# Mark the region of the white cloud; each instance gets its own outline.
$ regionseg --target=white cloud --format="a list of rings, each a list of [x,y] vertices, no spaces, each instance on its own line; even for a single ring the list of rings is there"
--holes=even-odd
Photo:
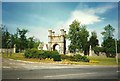
[[[102,6],[95,9],[95,13],[103,14],[104,13],[115,7],[116,6],[110,5],[104,5],[106,6]]]
[[[66,24],[69,25],[73,22],[72,21],[76,19],[77,20],[82,24],[86,24],[84,25],[90,24],[94,24],[94,23],[102,21],[102,19],[98,16],[94,14],[90,14],[85,11],[80,11],[76,10],[72,12],[71,16],[68,20]]]
[[[102,14],[106,12],[115,7],[116,6],[110,5],[106,5],[102,6],[98,6],[97,8],[90,8],[83,10],[86,12],[90,14]]]
[[[75,8],[77,9],[73,11],[70,15],[71,15],[69,19],[65,22],[67,28],[72,22],[73,21],[76,19],[77,20],[82,24],[87,25],[92,24],[103,21],[105,18],[99,16],[98,14],[103,14],[110,10],[111,9],[115,7],[116,6],[110,5],[101,5],[103,6],[99,6],[95,8],[84,7],[86,8],[79,10],[78,11],[79,7],[79,6]]]

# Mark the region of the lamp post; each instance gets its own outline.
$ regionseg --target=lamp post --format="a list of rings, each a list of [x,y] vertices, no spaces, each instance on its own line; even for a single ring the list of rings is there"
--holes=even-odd
[[[117,48],[117,39],[115,39],[115,43],[116,53],[116,62],[118,65],[118,59]]]

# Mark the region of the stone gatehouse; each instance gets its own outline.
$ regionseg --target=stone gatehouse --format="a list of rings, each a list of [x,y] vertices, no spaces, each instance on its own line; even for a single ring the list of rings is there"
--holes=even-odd
[[[51,30],[48,30],[49,33],[48,38],[49,39],[48,44],[48,50],[50,51],[54,51],[56,46],[58,45],[59,47],[59,53],[61,54],[65,54],[66,52],[66,39],[65,34],[66,36],[66,31],[63,30],[65,29],[60,29],[60,35],[55,35],[55,32]]]

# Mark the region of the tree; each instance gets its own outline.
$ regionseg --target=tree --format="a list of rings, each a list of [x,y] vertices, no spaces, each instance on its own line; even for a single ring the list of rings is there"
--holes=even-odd
[[[0,28],[1,33],[2,37],[1,41],[2,39],[2,48],[6,48],[5,49],[9,48],[13,48],[15,44],[16,46],[16,52],[21,52],[25,50],[25,49],[29,49],[36,48],[36,50],[38,46],[40,43],[44,43],[42,42],[40,42],[39,39],[33,38],[35,37],[29,37],[29,39],[26,35],[28,31],[27,29],[19,29],[18,27],[15,34],[10,34],[12,33],[8,32],[7,27],[5,25],[1,25]]]
[[[68,26],[70,26],[68,34],[68,39],[71,41],[69,47],[70,52],[75,53],[77,48],[78,48],[77,42],[78,44],[77,39],[78,41],[78,33],[80,30],[80,23],[78,21],[74,20],[71,25]]]
[[[115,45],[115,39],[112,37],[114,36],[113,33],[115,29],[109,24],[110,25],[105,26],[104,29],[105,31],[101,33],[103,36],[104,36],[102,45],[104,49],[104,53],[105,52],[107,57],[115,57],[115,50],[116,52]]]
[[[27,40],[28,44],[28,48],[30,48],[30,49],[34,47],[34,37],[29,37]]]
[[[79,39],[78,37],[79,40],[78,41],[79,51],[81,48],[83,52],[84,50],[84,55],[90,54],[89,53],[89,42],[88,41],[89,33],[86,28],[86,26],[81,26],[79,34]]]
[[[5,25],[1,25],[2,33],[2,48],[10,48],[10,45],[11,35],[8,31],[6,26]]]
[[[86,50],[87,51],[89,46],[88,43],[89,32],[86,30],[86,26],[80,25],[80,23],[78,21],[74,20],[70,26],[68,34],[68,38],[70,41],[69,49],[71,53],[72,52],[75,53],[77,51],[82,51],[80,50],[84,51],[84,54],[86,54]]]
[[[104,30],[101,34],[104,36],[103,39],[106,40],[106,39],[114,36],[113,33],[115,30],[109,23],[108,25],[104,27],[105,32]]]
[[[34,35],[33,37],[29,37],[27,40],[28,44],[28,48],[30,49],[34,48],[38,49],[36,48],[40,45],[39,44],[43,43],[41,42],[37,39],[34,38]]]
[[[105,52],[107,57],[115,57],[116,50],[115,47],[115,39],[114,39],[111,37],[107,38],[107,39],[103,41],[102,45],[104,49],[104,53]]]
[[[97,34],[94,30],[92,33],[91,31],[91,36],[89,42],[91,46],[92,49],[98,45],[100,45],[98,43]]]
[[[27,46],[27,42],[26,33],[29,31],[25,29],[19,30],[21,29],[17,28],[17,33],[19,37],[18,40],[18,46],[20,47],[18,47],[20,51],[22,51],[26,49],[28,45]]]

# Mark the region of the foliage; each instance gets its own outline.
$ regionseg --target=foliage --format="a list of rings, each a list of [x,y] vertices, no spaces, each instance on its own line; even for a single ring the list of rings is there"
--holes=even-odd
[[[72,61],[81,62],[79,61],[85,62],[89,62],[89,60],[86,56],[82,56],[79,54],[77,54],[73,56],[74,60]]]
[[[61,61],[61,56],[57,54],[53,54],[55,55],[52,55],[53,60],[56,61]]]
[[[11,46],[11,40],[10,39],[11,35],[8,31],[6,27],[7,26],[1,25],[2,38],[2,48],[10,48]]]
[[[28,31],[27,29],[19,29],[18,27],[15,34],[11,34],[7,29],[8,28],[4,25],[0,25],[2,26],[0,27],[1,29],[2,34],[1,32],[2,36],[2,48],[14,48],[12,47],[16,46],[16,52],[21,52],[29,48],[29,49],[36,48],[37,48],[40,43],[43,43],[41,42],[37,39],[33,38],[35,37],[29,37],[29,39],[26,35]]]
[[[69,47],[70,52],[71,52],[75,53],[77,48],[78,48],[77,46],[78,34],[79,30],[80,32],[80,23],[78,21],[74,20],[71,25],[68,26],[70,26],[68,35],[68,39],[71,41]]]
[[[79,37],[80,35],[80,40],[78,41],[79,45],[78,43],[79,49],[82,49],[84,51],[84,55],[87,55],[89,50],[89,42],[88,41],[89,33],[86,28],[85,26],[84,26],[80,28],[80,32]],[[80,43],[79,44],[79,42],[80,42]]]
[[[109,38],[103,41],[102,45],[104,49],[104,53],[105,52],[107,57],[115,57],[116,50],[115,47],[116,49],[115,44],[115,40],[111,37],[109,37]]]
[[[67,58],[71,57],[64,54],[61,54],[61,58],[64,60],[65,59],[69,59]]]
[[[117,52],[120,53],[120,38],[117,42]]]
[[[91,32],[92,37],[91,35],[89,42],[91,46],[92,49],[98,45],[99,45],[98,42],[97,35],[95,31]]]
[[[69,52],[76,53],[77,49],[79,52],[81,50],[85,51],[88,50],[88,41],[89,33],[86,29],[86,26],[80,25],[80,23],[78,21],[74,20],[70,26],[68,34],[68,36],[67,36],[70,41],[69,50],[71,51]]]
[[[101,33],[104,37],[104,39],[102,43],[103,49],[104,47],[104,52],[105,52],[107,57],[115,57],[116,48],[115,45],[115,39],[112,37],[114,36],[113,33],[115,30],[109,23],[108,25],[104,27],[104,29],[105,31]]]
[[[96,53],[99,57],[99,52],[103,52],[104,51],[103,47],[97,47],[97,46],[93,48],[95,55]]]
[[[19,47],[18,47],[20,51],[22,51],[26,49],[27,47],[27,42],[26,33],[29,31],[25,29],[20,30],[22,29],[17,28],[17,32],[19,39]]]
[[[61,57],[64,61],[65,59],[68,60],[78,62],[89,62],[89,60],[86,56],[82,56],[79,54],[77,54],[73,56],[61,55]]]
[[[67,59],[65,60],[69,60],[72,61],[74,59],[73,56],[63,55],[61,55],[61,59],[63,60]]]
[[[39,60],[48,58],[52,59],[52,57],[54,61],[61,61],[61,57],[57,51],[49,51],[41,50],[33,49],[29,49],[27,50],[26,50],[24,54],[25,58],[37,58],[41,59]]]
[[[109,38],[114,36],[113,33],[115,30],[109,23],[108,25],[104,27],[104,30],[106,30],[101,33],[104,37],[104,41],[105,40]]]

